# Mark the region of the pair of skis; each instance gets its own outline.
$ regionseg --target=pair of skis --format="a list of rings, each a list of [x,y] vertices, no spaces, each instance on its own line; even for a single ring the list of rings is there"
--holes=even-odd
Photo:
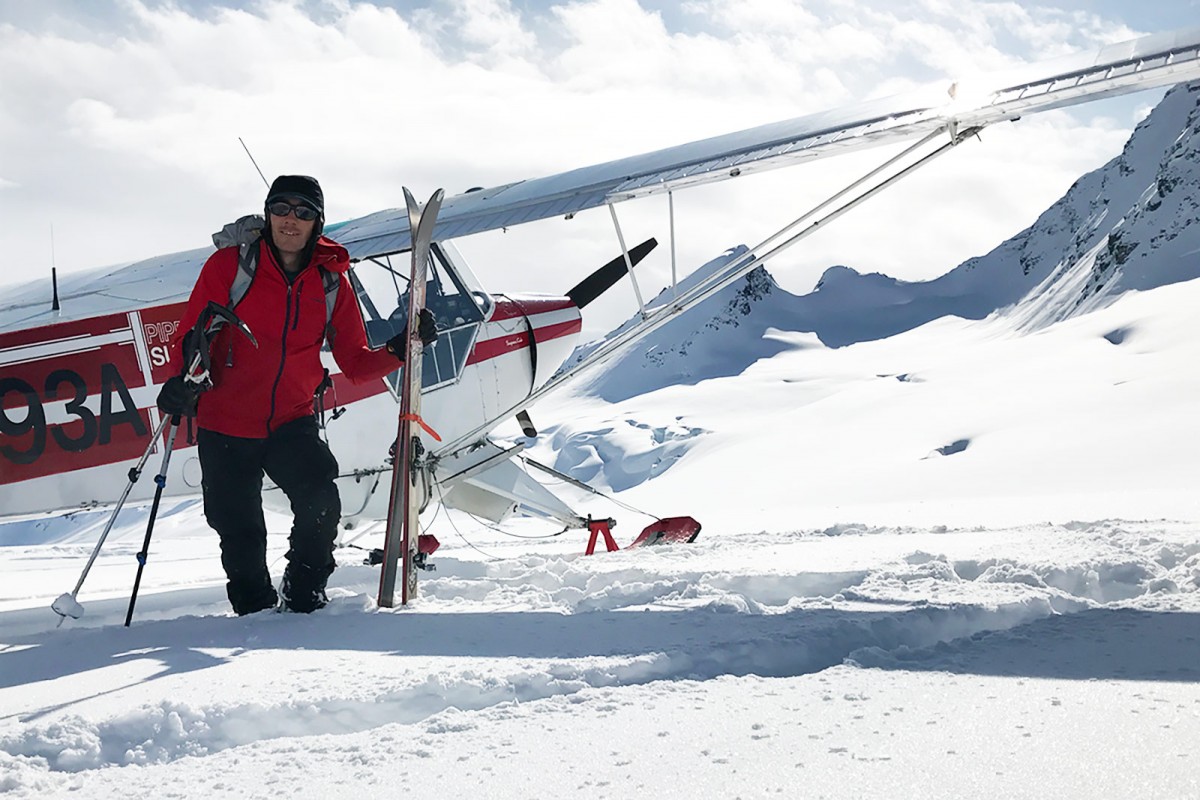
[[[419,313],[425,307],[426,283],[433,231],[444,195],[443,189],[437,190],[422,209],[408,189],[404,188],[412,246],[412,254],[407,315],[407,339],[400,396],[399,420],[387,521],[378,603],[380,607],[390,608],[395,606],[395,587],[398,571],[400,579],[400,605],[409,605],[417,596],[417,572],[424,558],[418,550],[420,498],[418,484],[424,465],[424,449],[414,425],[424,425],[420,418],[423,345],[419,332]]]

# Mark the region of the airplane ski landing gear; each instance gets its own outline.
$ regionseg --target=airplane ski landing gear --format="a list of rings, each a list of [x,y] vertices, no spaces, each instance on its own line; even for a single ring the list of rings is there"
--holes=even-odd
[[[701,529],[701,524],[693,518],[686,516],[663,518],[645,528],[639,536],[626,549],[645,546],[651,546],[666,543],[690,543],[694,541]]]
[[[607,551],[612,552],[619,549],[611,533],[611,528],[617,523],[611,518],[599,520],[594,520],[589,516],[587,522],[590,536],[585,555],[593,555],[595,550],[598,536],[602,534],[604,538]]]
[[[626,549],[670,543],[690,543],[696,540],[702,525],[690,516],[675,517],[657,518],[655,522],[645,528]],[[595,520],[589,515],[587,519],[578,518],[574,524],[569,524],[567,528],[580,527],[580,523],[585,523],[591,535],[584,555],[593,555],[600,535],[604,536],[607,552],[620,550],[610,531],[617,523],[612,519]],[[653,517],[653,515],[622,502],[597,490],[585,483],[527,456],[519,456],[523,462],[592,494],[596,495],[636,513]]]
[[[626,547],[627,550],[639,547],[671,543],[691,543],[696,539],[701,529],[701,524],[693,518],[685,516],[662,518],[646,527],[636,539]],[[614,519],[594,520],[589,516],[587,523],[590,535],[585,555],[593,555],[600,533],[604,536],[607,551],[612,552],[620,549],[611,535],[611,529],[616,523]]]
[[[418,551],[412,560],[413,569],[431,572],[436,571],[436,566],[427,560],[439,547],[441,543],[431,534],[420,534],[418,537]]]
[[[436,566],[428,561],[428,557],[434,554],[440,546],[439,540],[433,534],[419,534],[418,539],[418,552],[413,560],[413,564],[416,569],[427,571],[436,571]],[[385,556],[383,548],[375,548],[368,551],[368,555],[364,563],[370,566],[376,566],[383,563]],[[354,545],[347,545],[351,547],[358,547]]]

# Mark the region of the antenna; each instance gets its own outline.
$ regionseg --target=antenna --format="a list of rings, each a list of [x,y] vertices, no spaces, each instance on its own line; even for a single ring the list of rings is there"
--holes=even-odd
[[[258,165],[242,138],[239,135],[238,139],[254,167],[262,179],[269,189],[270,185]]]
[[[53,223],[50,227],[52,259],[52,287],[53,291],[52,302],[52,311],[60,311],[60,305],[57,286],[56,264],[54,242],[54,238]]]

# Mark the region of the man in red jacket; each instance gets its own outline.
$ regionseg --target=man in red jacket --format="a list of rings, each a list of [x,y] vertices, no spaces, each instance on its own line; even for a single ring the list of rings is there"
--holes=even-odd
[[[313,410],[314,395],[325,376],[319,353],[327,337],[336,362],[350,381],[364,384],[394,371],[404,351],[404,333],[379,350],[369,349],[360,311],[346,273],[349,263],[348,251],[323,235],[323,193],[317,181],[309,176],[281,176],[272,183],[266,201],[266,224],[257,243],[257,267],[236,312],[257,339],[257,347],[228,326],[219,330],[211,342],[211,389],[205,390],[181,379],[188,339],[171,354],[181,374],[165,382],[157,403],[166,414],[196,415],[205,516],[219,536],[229,600],[239,616],[274,607],[279,601],[266,564],[266,527],[260,499],[264,472],[289,497],[294,515],[281,591],[284,609],[308,613],[326,604],[325,585],[335,566],[333,553],[341,507],[335,482],[339,465],[320,435]],[[190,296],[179,330],[190,330],[210,300],[227,306],[239,264],[239,247],[224,247],[209,257]],[[422,309],[419,335],[428,343],[436,339],[435,319]],[[339,284],[332,310],[328,309],[325,277],[334,274]]]

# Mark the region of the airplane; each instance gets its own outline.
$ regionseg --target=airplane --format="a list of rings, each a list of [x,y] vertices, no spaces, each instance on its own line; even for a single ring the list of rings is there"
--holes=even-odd
[[[496,427],[515,417],[528,438],[537,435],[527,410],[539,399],[626,348],[886,188],[997,123],[1017,120],[1028,114],[1200,79],[1200,28],[1146,36],[1088,53],[753,128],[532,180],[469,190],[443,202],[429,261],[427,306],[438,316],[441,338],[423,354],[423,416],[441,440],[422,434],[429,460],[423,475],[426,498],[496,523],[520,514],[586,530],[590,522],[523,469],[521,441],[509,445],[492,438]],[[150,439],[162,421],[154,399],[169,374],[168,349],[182,333],[178,328],[185,301],[211,248],[203,248],[71,276],[50,288],[43,279],[8,292],[0,310],[0,517],[109,505],[130,476],[130,465],[159,445]],[[654,239],[628,248],[615,207],[626,201],[667,193],[673,237],[675,191],[861,149],[903,143],[908,145],[768,238],[710,274],[679,275],[672,255],[672,283],[647,302],[633,266],[655,247]],[[456,238],[554,217],[568,217],[604,206],[609,210],[622,253],[562,294],[520,294],[485,290],[453,244]],[[352,386],[324,352],[333,385],[315,399],[328,416],[327,437],[343,471],[338,480],[345,524],[382,517],[386,507],[401,372],[368,386]],[[353,265],[350,275],[372,346],[379,347],[403,325],[410,232],[404,207],[326,226],[326,233],[348,249]],[[582,310],[597,297],[627,277],[638,303],[638,315],[597,345],[572,360],[582,329]],[[200,474],[195,445],[182,434],[176,441],[167,482],[168,494],[199,494]],[[134,484],[130,498],[146,499],[154,489]]]

